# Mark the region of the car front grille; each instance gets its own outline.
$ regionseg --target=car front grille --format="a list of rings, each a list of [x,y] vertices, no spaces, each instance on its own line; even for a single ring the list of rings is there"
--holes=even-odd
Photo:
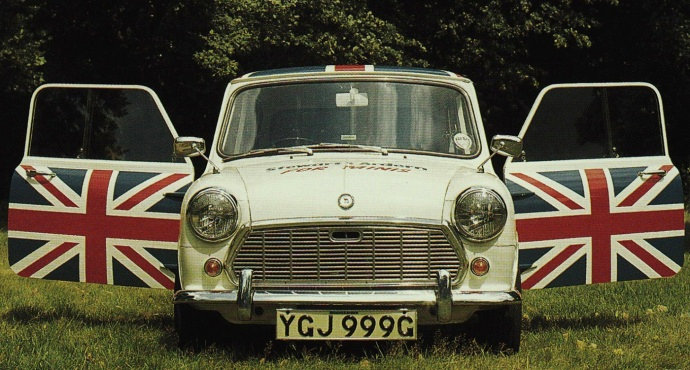
[[[442,230],[433,228],[409,227],[364,226],[352,227],[307,226],[273,229],[252,230],[242,244],[230,262],[237,279],[242,269],[253,269],[252,281],[256,283],[276,283],[280,284],[301,283],[313,284],[330,283],[356,284],[386,282],[433,282],[438,270],[447,270],[455,281],[463,264]]]

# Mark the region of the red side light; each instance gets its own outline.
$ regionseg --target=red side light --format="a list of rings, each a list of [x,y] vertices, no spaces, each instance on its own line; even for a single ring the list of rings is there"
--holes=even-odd
[[[470,265],[470,271],[477,276],[483,276],[489,272],[490,266],[488,260],[482,257],[478,257],[473,259]]]
[[[214,277],[218,276],[222,272],[223,266],[221,261],[216,258],[211,258],[206,261],[204,265],[204,269],[205,273],[209,276]]]

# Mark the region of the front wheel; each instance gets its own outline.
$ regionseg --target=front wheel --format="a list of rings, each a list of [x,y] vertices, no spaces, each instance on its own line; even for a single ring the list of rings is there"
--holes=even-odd
[[[196,348],[206,345],[210,338],[209,334],[216,334],[224,328],[225,324],[225,320],[221,317],[219,313],[212,311],[197,310],[187,304],[174,304],[174,319],[175,329],[178,335],[178,347],[183,348],[189,346]],[[175,286],[175,292],[181,289],[178,276],[176,277]]]
[[[491,350],[495,352],[518,353],[520,346],[522,311],[522,301],[517,303],[508,305],[495,309],[480,311],[475,314],[476,318],[475,325],[472,330],[479,343],[485,345]],[[521,277],[518,272],[515,282],[515,288],[518,292],[522,292],[521,283]]]
[[[522,310],[522,302],[497,309],[478,312],[478,322],[483,328],[477,336],[480,343],[484,344],[490,349],[497,352],[518,353],[520,345]]]

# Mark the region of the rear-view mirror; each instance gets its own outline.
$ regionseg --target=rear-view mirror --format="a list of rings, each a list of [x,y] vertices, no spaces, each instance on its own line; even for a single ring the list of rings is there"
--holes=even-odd
[[[174,152],[177,157],[194,157],[202,155],[205,151],[205,140],[201,138],[195,137],[177,137],[174,141]]]
[[[368,98],[367,93],[359,93],[358,89],[352,87],[348,93],[336,93],[336,107],[357,107],[368,106]]]
[[[508,135],[496,135],[492,138],[491,145],[491,151],[505,156],[514,157],[520,155],[522,152],[522,139],[516,136]]]

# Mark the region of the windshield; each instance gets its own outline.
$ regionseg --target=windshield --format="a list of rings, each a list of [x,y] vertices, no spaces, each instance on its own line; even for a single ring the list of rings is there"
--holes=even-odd
[[[456,89],[441,86],[396,82],[339,82],[301,83],[250,88],[239,92],[234,100],[229,123],[220,148],[222,153],[229,156],[241,154],[255,150],[299,146],[311,146],[316,149],[333,150],[346,148],[357,150],[359,146],[373,146],[391,149],[422,151],[472,157],[479,152],[479,139],[464,95]],[[341,144],[319,146],[320,143]]]

